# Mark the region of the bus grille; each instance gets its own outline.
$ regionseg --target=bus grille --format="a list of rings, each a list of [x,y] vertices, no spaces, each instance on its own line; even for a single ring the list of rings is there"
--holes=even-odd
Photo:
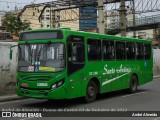
[[[53,77],[49,76],[45,75],[47,76],[30,76],[22,75],[21,78],[22,80],[35,81],[48,81]]]

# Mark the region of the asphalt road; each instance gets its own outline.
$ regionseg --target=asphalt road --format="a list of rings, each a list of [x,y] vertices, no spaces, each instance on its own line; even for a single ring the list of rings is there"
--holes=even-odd
[[[124,109],[128,111],[160,111],[160,78],[159,78],[157,79],[156,79],[151,82],[139,87],[137,93],[133,94],[128,94],[121,91],[108,93],[100,95],[95,102],[88,104],[86,104],[82,103],[81,99],[64,100],[58,101],[52,101],[52,102],[45,100],[33,99],[15,100],[17,101],[1,102],[0,105],[0,109],[20,109],[24,109],[22,108],[29,109],[37,109],[41,110],[48,109],[59,109],[59,108],[63,109],[67,108],[68,109],[81,109],[79,108],[88,109]],[[123,117],[120,118],[116,117],[112,118],[107,117],[107,119],[105,117],[101,117],[101,119],[107,120],[109,119],[114,120],[160,120],[160,117],[129,117],[131,118]],[[62,119],[69,120],[78,120],[76,119],[86,120],[86,118],[82,117],[81,118],[75,117],[63,117],[65,118],[60,117],[48,118],[50,117],[44,119],[46,119],[46,120],[50,119],[54,120],[58,119],[58,120]],[[27,119],[34,120],[40,120],[45,118],[18,118],[20,120],[29,120]],[[88,117],[87,119],[96,120],[100,118],[95,117]],[[13,120],[17,120],[17,118],[13,118],[11,119]]]

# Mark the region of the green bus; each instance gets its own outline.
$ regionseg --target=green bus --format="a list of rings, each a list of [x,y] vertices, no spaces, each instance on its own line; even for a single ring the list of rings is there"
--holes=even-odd
[[[30,30],[20,33],[20,39],[18,45],[18,61],[17,72],[16,74],[17,78],[16,91],[19,96],[29,97],[43,99],[69,99],[74,98],[83,97],[86,102],[92,102],[95,100],[98,93],[104,93],[118,90],[127,89],[131,93],[137,92],[137,86],[147,83],[153,80],[153,58],[152,51],[151,40],[147,40],[114,36],[103,34],[92,33],[80,31],[75,31],[68,28],[58,28],[56,29],[44,29]],[[10,59],[12,59],[12,49],[13,45],[10,50]]]

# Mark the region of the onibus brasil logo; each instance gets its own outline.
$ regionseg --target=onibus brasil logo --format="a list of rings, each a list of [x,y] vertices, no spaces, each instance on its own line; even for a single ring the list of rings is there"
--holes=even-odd
[[[41,113],[29,112],[25,113],[27,112],[2,112],[2,117],[42,117],[42,114]]]

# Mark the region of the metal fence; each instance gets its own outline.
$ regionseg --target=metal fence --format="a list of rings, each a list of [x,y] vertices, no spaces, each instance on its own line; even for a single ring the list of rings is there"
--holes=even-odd
[[[135,19],[135,26],[149,25],[150,24],[160,23],[160,14],[158,15],[149,16],[138,18]],[[120,22],[117,18],[117,20],[113,22],[113,21],[109,24],[107,25],[107,29],[119,29],[120,27]],[[133,19],[128,19],[126,22],[127,27],[134,27],[133,24]]]

